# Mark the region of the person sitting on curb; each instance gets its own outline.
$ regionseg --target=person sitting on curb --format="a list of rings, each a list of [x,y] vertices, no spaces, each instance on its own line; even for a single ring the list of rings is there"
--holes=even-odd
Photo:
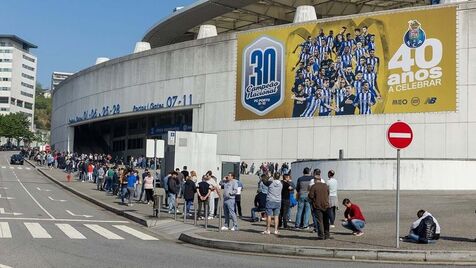
[[[251,209],[251,221],[260,221],[258,220],[262,217],[261,216],[260,214],[259,217],[256,217],[256,212],[265,212],[266,210],[266,201],[267,195],[261,192],[258,192],[255,197],[254,202],[254,206],[256,206]]]
[[[345,218],[342,223],[342,226],[347,229],[352,230],[354,235],[357,236],[361,236],[365,233],[362,231],[365,226],[365,219],[363,215],[359,206],[355,204],[351,203],[351,201],[347,198],[343,199],[343,204],[346,208],[344,215]]]
[[[403,241],[420,243],[424,244],[433,243],[440,238],[440,230],[441,232],[440,226],[438,222],[432,215],[432,214],[424,210],[418,210],[417,215],[418,219],[412,223],[410,231],[408,236],[406,236],[402,239]]]

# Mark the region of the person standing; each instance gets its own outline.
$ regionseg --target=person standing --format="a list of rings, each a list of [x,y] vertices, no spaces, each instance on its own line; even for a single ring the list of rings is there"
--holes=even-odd
[[[298,204],[297,212],[296,217],[295,228],[301,228],[301,223],[303,229],[309,229],[309,219],[311,212],[310,203],[308,197],[309,190],[309,186],[314,177],[310,175],[310,170],[307,166],[303,171],[303,176],[298,178],[296,187]]]
[[[169,194],[168,183],[169,178],[172,176],[173,171],[171,172],[170,172],[165,176],[163,177],[161,181],[161,185],[164,190],[165,194],[165,206],[168,207],[168,198]]]
[[[354,235],[357,236],[361,236],[364,234],[363,229],[365,226],[365,219],[363,215],[359,206],[355,204],[351,203],[351,201],[347,198],[343,199],[343,204],[346,208],[344,215],[345,218],[342,223],[342,226],[347,229],[352,230]]]
[[[235,196],[238,190],[238,183],[236,182],[234,173],[230,172],[220,183],[223,189],[223,204],[225,220],[225,225],[220,230],[226,230],[237,231],[238,227],[236,214],[234,210],[235,206]],[[229,230],[230,224],[230,219],[232,222],[232,226]]]
[[[129,173],[127,180],[127,184],[128,200],[128,206],[132,206],[132,201],[135,191],[135,189],[137,181],[137,174],[133,171],[131,170]]]
[[[288,218],[291,203],[290,201],[291,193],[292,193],[294,189],[294,185],[292,183],[291,176],[288,174],[283,174],[282,186],[281,201],[281,208],[279,216],[279,227],[286,228],[287,230],[288,226],[289,216]]]
[[[329,208],[329,189],[327,185],[320,179],[320,170],[316,168],[315,172],[315,176],[314,185],[310,188],[309,193],[309,198],[312,202],[313,210],[314,215],[317,220],[317,226],[318,240],[330,239],[328,210]]]
[[[235,213],[237,213],[238,214],[240,219],[242,218],[241,198],[241,194],[243,187],[243,183],[238,178],[237,182],[238,186],[238,190],[236,195],[235,196],[235,205],[236,203],[235,209]]]
[[[168,210],[169,214],[173,213],[174,211],[178,211],[176,207],[176,203],[177,195],[179,194],[180,190],[180,183],[178,177],[178,173],[174,171],[174,172],[171,173],[171,175],[168,180]]]
[[[145,189],[144,180],[148,173],[149,174],[150,174],[147,168],[146,168],[142,174],[141,177],[141,181],[139,182],[143,182],[139,184],[141,184],[140,194],[138,200],[138,202],[141,202],[142,200],[143,194],[144,196]]]
[[[207,217],[206,212],[208,208],[208,200],[212,192],[212,187],[206,180],[202,180],[202,181],[198,183],[197,189],[198,201],[198,208],[197,215],[200,219],[204,219],[205,215]],[[201,214],[202,207],[202,205],[204,209],[203,216],[199,215]]]
[[[145,177],[143,180],[143,187],[145,191],[146,196],[146,200],[147,204],[150,204],[153,200],[154,178],[152,177],[150,172],[147,172]]]
[[[185,208],[184,214],[185,212],[188,216],[192,216],[191,211],[191,210],[193,206],[194,198],[196,190],[196,185],[191,176],[187,176],[187,178],[184,184],[183,196],[185,201]]]
[[[206,182],[210,184],[212,191],[209,198],[209,214],[208,219],[213,219],[213,218],[216,213],[217,208],[218,206],[219,194],[219,190],[220,186],[217,182],[216,177],[213,176],[212,171],[207,171],[205,178]]]
[[[333,170],[329,170],[328,173],[328,179],[327,184],[329,188],[329,216],[330,228],[335,228],[335,224],[336,210],[338,204],[338,200],[337,191],[338,185],[337,181],[334,177],[335,173]]]
[[[267,221],[266,230],[262,232],[262,234],[270,235],[270,231],[271,222],[274,218],[274,234],[279,234],[278,228],[279,222],[279,215],[281,208],[282,194],[283,184],[279,179],[281,175],[277,172],[272,176],[274,177],[263,182],[268,188],[268,193],[266,199],[266,207]]]

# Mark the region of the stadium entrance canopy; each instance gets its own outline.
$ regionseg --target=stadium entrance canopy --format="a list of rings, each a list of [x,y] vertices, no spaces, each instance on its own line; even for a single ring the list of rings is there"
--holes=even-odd
[[[143,38],[143,42],[149,42],[153,48],[194,39],[197,35],[200,25],[209,24],[216,26],[218,34],[230,32],[241,31],[269,26],[292,23],[297,6],[310,5],[315,7],[318,19],[346,15],[416,6],[429,5],[431,0],[200,0],[191,5],[176,11],[152,27]]]

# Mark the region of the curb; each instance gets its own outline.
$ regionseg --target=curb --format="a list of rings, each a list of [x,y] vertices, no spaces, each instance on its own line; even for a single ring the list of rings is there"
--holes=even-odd
[[[28,160],[24,160],[28,163],[44,176],[61,187],[88,201],[118,215],[126,218],[137,223],[147,227],[151,227],[155,225],[152,223],[156,221],[152,220],[148,220],[141,216],[136,213],[123,211],[123,210],[116,208],[108,204],[98,200],[90,196],[70,187],[54,178],[43,171],[34,165]]]
[[[368,249],[337,248],[315,247],[298,246],[271,244],[267,244],[222,240],[205,238],[199,235],[191,233],[182,233],[179,238],[181,241],[202,247],[254,253],[259,253],[308,257],[346,259],[354,260],[375,261],[421,262],[430,263],[469,263],[474,264],[476,261],[476,251],[428,251],[406,250]]]

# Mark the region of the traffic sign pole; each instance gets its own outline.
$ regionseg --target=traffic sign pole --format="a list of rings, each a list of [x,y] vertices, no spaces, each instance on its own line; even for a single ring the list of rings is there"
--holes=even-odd
[[[397,149],[397,159],[396,198],[396,248],[400,248],[400,231],[399,233],[400,225],[400,164],[400,151],[410,145],[413,139],[413,134],[412,130],[410,126],[404,122],[399,121],[392,124],[387,131],[387,139],[390,145],[396,149]]]
[[[399,248],[400,244],[400,235],[399,231],[400,225],[400,216],[399,218],[400,212],[400,149],[397,149],[397,171],[396,190],[396,248]]]

